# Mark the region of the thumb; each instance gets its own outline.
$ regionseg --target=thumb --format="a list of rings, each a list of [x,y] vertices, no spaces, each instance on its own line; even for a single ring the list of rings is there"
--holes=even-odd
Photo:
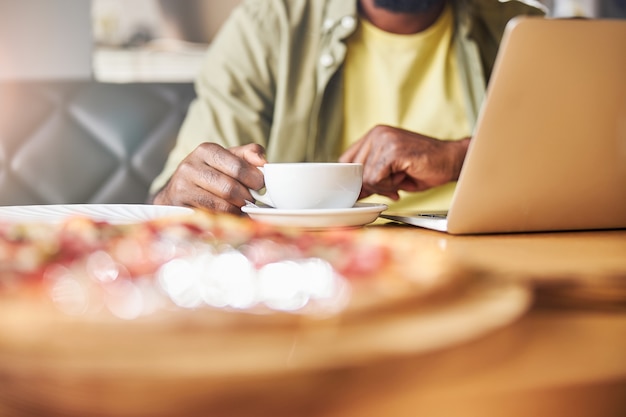
[[[231,148],[231,151],[237,156],[243,159],[249,163],[255,166],[261,166],[268,162],[265,155],[265,148],[258,144],[249,144],[247,145]]]

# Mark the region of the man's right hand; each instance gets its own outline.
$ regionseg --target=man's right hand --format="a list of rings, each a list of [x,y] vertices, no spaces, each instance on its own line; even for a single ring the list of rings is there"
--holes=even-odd
[[[264,186],[263,174],[257,167],[262,166],[267,162],[264,156],[265,150],[260,144],[250,144],[226,149],[214,143],[202,143],[182,161],[169,181],[154,197],[153,204],[162,205],[175,205],[202,208],[214,211],[241,214],[241,207],[245,205],[245,200],[253,201],[249,189],[259,190]]]

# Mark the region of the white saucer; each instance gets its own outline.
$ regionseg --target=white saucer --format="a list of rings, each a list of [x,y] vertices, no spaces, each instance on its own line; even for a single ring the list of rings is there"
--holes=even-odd
[[[269,207],[258,207],[246,206],[242,207],[242,211],[246,213],[253,219],[269,224],[310,229],[342,228],[363,226],[376,220],[380,213],[388,208],[385,204],[361,203],[356,203],[354,207],[342,209],[318,209],[286,210]]]

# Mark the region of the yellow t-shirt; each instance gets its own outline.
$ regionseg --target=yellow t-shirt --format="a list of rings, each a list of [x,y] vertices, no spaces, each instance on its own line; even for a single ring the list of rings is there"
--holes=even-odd
[[[345,67],[343,149],[346,149],[376,125],[383,124],[398,127],[440,139],[460,139],[471,135],[471,127],[464,104],[464,95],[460,80],[458,65],[453,46],[453,15],[450,7],[446,6],[445,10],[433,26],[417,34],[400,35],[382,31],[363,18],[355,34],[349,39]],[[379,195],[372,196],[363,201],[386,203],[394,210],[447,210],[456,184],[450,183],[424,192],[414,193],[400,192],[401,198],[398,203]]]

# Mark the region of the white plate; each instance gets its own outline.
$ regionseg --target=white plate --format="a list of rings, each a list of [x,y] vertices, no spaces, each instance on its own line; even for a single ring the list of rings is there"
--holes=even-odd
[[[313,229],[318,229],[346,227],[359,227],[370,223],[377,219],[381,212],[387,209],[387,206],[383,204],[363,203],[356,203],[354,207],[343,209],[318,209],[286,210],[269,207],[258,207],[246,206],[242,207],[242,211],[246,213],[252,218],[259,221],[275,225]]]
[[[7,206],[0,207],[0,222],[23,223],[58,223],[72,217],[86,217],[98,221],[104,221],[115,224],[134,223],[170,216],[192,214],[194,209],[183,207],[135,204],[71,204],[67,205],[41,205]]]

